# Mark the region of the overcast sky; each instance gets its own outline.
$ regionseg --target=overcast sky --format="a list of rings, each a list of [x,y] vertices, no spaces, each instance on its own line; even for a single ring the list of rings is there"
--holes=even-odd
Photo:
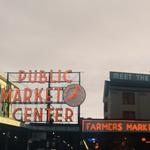
[[[103,98],[104,80],[109,78],[109,71],[125,71],[132,72],[149,73],[150,69],[150,0],[0,0],[0,72],[11,71],[17,71],[20,69],[30,70],[41,69],[48,71],[52,69],[56,71],[59,69],[64,70],[69,69],[82,72],[82,85],[85,87],[87,94],[86,100],[82,106],[82,116],[89,117],[103,118]]]

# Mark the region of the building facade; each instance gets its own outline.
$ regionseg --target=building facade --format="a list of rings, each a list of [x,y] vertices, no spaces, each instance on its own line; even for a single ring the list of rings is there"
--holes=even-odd
[[[12,89],[13,91],[14,88],[18,88],[15,84],[9,81],[7,81],[7,78],[2,75],[0,75],[0,116],[4,117],[8,117],[12,118],[12,113],[11,108],[12,110],[12,104],[10,103],[8,103],[8,100],[7,100],[3,98],[2,93],[2,89],[8,90],[6,89]],[[10,99],[9,102],[10,101],[11,101]]]
[[[115,72],[110,72],[110,81],[105,81],[104,92],[104,96],[103,100],[104,104],[104,118],[107,119],[123,119],[130,120],[128,119],[135,120],[133,119],[140,120],[149,120],[150,118],[150,75],[148,74],[137,74],[133,73]]]

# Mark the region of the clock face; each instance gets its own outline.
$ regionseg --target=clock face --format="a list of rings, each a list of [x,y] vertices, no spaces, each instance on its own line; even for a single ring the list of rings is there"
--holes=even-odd
[[[64,102],[67,102],[65,103],[72,107],[75,107],[81,105],[84,101],[86,97],[86,93],[84,89],[81,85],[77,84],[70,84],[72,85],[68,85],[64,91]]]

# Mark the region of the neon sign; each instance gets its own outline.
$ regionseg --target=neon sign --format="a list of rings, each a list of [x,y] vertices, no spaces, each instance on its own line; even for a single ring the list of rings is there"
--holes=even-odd
[[[73,72],[70,70],[64,71],[58,70],[58,72],[51,71],[47,72],[43,70],[37,71],[38,70],[33,71],[29,70],[29,71],[20,70],[19,72],[9,72],[9,81],[11,76],[15,77],[10,80],[18,86],[14,89],[8,86],[7,88],[2,88],[1,95],[1,102],[4,103],[4,102],[9,104],[10,109],[12,116],[15,120],[21,120],[27,123],[30,122],[49,122],[53,119],[54,122],[59,123],[66,123],[70,122],[71,123],[78,122],[78,114],[81,112],[78,112],[79,105],[84,101],[85,97],[85,92],[82,97],[80,96],[84,88],[80,86],[80,72]],[[75,87],[64,94],[65,89],[74,83]],[[74,103],[74,107],[67,104],[68,96],[71,97],[70,102]],[[80,100],[76,103],[77,98]],[[78,88],[77,90],[76,85]]]
[[[82,131],[85,132],[150,132],[150,121],[141,121],[125,120],[82,120]]]

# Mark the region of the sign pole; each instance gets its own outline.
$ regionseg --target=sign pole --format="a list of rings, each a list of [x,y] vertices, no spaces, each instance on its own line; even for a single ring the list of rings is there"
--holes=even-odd
[[[6,101],[5,99],[4,106],[4,116],[10,117],[9,116],[9,99],[10,101],[9,97]],[[10,90],[8,89],[11,88],[9,82],[9,72],[7,72],[7,79],[6,83],[7,81],[6,87],[6,91]]]

